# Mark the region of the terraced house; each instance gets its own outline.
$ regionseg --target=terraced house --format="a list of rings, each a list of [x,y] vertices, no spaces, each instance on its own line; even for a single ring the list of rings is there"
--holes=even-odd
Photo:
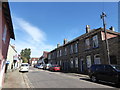
[[[88,72],[88,68],[93,64],[108,64],[108,60],[106,48],[105,38],[105,34],[103,28],[101,28],[90,30],[90,26],[88,24],[86,27],[86,33],[76,38],[71,41],[68,42],[67,39],[64,39],[64,42],[62,46],[61,47],[58,43],[57,48],[56,48],[49,53],[48,58],[49,63],[58,64],[61,66],[62,70],[62,71],[71,72],[86,73]],[[113,27],[112,27],[108,30],[106,30],[107,34],[106,33],[109,46],[110,55],[110,63],[113,64],[120,64],[120,33],[116,32],[115,32]]]
[[[0,88],[2,88],[4,81],[4,75],[6,62],[8,49],[9,44],[10,40],[10,38],[13,39],[15,39],[13,27],[12,22],[10,11],[9,5],[8,2],[1,2],[0,0]]]

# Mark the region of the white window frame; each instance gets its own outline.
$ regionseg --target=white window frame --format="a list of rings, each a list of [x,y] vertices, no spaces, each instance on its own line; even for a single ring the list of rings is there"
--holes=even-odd
[[[67,48],[65,46],[65,55],[67,55]]]
[[[92,64],[91,63],[91,56],[89,55],[90,56],[86,56],[87,68],[90,68]]]
[[[95,55],[94,56],[94,64],[101,64],[101,61],[100,56],[101,55],[97,54]],[[95,56],[99,56],[99,58],[97,57]]]
[[[78,51],[78,43],[75,43],[75,53],[79,52]]]
[[[96,35],[92,37],[93,43],[93,48],[95,48],[99,46],[98,43],[98,35]]]
[[[73,68],[74,67],[73,58],[71,58],[70,61],[70,67]]]
[[[90,39],[88,38],[86,39],[85,40],[85,49],[90,49]]]
[[[73,52],[73,45],[71,45],[70,47],[71,55]]]
[[[76,57],[75,60],[75,67],[78,68],[78,57]]]
[[[59,57],[59,49],[57,52],[57,57]]]
[[[62,56],[62,50],[60,50],[60,56]]]

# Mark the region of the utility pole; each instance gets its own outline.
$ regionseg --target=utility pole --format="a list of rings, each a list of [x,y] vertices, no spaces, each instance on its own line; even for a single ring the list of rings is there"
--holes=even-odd
[[[106,25],[105,19],[106,15],[103,11],[101,17],[101,18],[103,21],[104,32],[105,38],[105,44],[107,52],[108,65],[109,63],[110,65],[110,59],[109,50],[109,46],[107,38]]]

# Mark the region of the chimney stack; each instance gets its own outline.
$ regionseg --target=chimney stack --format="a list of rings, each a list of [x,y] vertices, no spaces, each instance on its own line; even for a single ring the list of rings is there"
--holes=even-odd
[[[60,44],[57,44],[57,48],[60,47]]]
[[[64,39],[63,45],[64,44],[68,43],[67,42],[67,39]]]
[[[112,25],[109,29],[112,31],[115,31],[114,27]]]
[[[86,25],[86,33],[89,33],[90,31],[90,25]]]

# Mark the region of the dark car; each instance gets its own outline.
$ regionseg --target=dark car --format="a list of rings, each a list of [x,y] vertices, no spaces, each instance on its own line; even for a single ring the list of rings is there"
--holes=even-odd
[[[56,65],[51,65],[49,69],[51,71],[60,71],[60,66]]]
[[[34,68],[37,68],[38,64],[36,64],[35,63]]]
[[[99,64],[97,65],[92,65],[89,70],[89,76],[93,82],[96,82],[100,80],[103,81],[110,82],[116,84],[120,84],[120,65],[107,65]]]

